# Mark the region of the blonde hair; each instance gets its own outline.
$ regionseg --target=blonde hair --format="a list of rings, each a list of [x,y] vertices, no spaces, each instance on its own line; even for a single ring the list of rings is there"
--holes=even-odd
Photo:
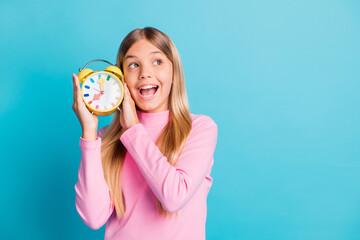
[[[169,112],[169,121],[162,131],[156,143],[162,153],[171,165],[175,165],[182,149],[191,131],[192,124],[186,92],[184,75],[182,66],[180,56],[172,40],[165,34],[157,29],[150,27],[139,28],[132,31],[125,37],[120,46],[118,52],[116,65],[123,71],[123,60],[127,52],[133,44],[139,40],[143,39],[147,40],[163,52],[172,63],[173,67],[173,83],[170,91],[168,104]],[[109,188],[111,199],[116,211],[118,218],[123,218],[126,208],[121,187],[121,169],[123,165],[125,155],[127,151],[119,139],[124,131],[119,120],[120,113],[118,110],[102,136],[101,155],[104,176]],[[173,215],[164,209],[160,201],[157,198],[157,206],[160,214],[166,216]]]

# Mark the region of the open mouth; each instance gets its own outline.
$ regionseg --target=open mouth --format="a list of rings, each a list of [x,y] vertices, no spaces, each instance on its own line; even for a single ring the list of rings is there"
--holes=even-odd
[[[153,98],[156,94],[158,90],[159,86],[157,85],[153,85],[148,84],[150,85],[144,85],[138,88],[138,92],[142,98],[146,99]]]

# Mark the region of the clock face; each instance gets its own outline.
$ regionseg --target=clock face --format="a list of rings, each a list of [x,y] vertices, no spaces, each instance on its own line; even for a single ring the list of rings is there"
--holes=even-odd
[[[119,81],[112,75],[108,73],[104,72],[96,72],[86,79],[83,83],[82,90],[83,98],[89,106],[100,111],[106,111],[111,110],[117,107],[120,103],[123,97],[122,87]]]

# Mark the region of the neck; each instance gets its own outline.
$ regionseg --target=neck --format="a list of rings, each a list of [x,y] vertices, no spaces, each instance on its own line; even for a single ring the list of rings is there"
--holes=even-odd
[[[159,127],[163,127],[168,123],[169,119],[169,110],[162,111],[153,113],[148,113],[137,110],[137,114],[139,119],[139,122],[143,124],[146,127],[152,127],[150,128]]]

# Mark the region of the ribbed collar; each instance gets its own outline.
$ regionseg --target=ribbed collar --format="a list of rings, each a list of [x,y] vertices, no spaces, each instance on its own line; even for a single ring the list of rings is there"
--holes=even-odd
[[[147,113],[137,110],[137,114],[139,119],[139,122],[143,124],[145,127],[149,127],[154,128],[158,127],[162,128],[163,127],[168,123],[169,119],[169,110],[153,113]]]

